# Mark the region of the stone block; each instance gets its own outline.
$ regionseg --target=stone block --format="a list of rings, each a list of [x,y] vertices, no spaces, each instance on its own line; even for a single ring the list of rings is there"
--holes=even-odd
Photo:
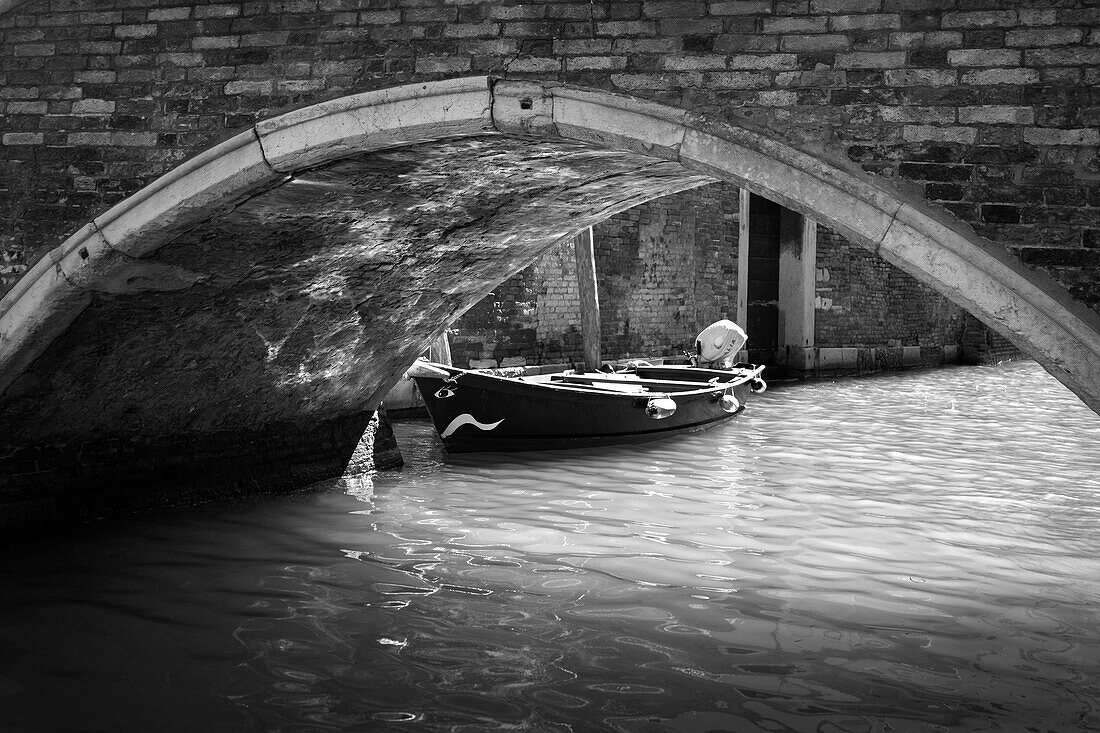
[[[637,99],[571,89],[554,89],[553,119],[559,134],[566,138],[615,144],[651,156],[675,160],[684,135],[684,114],[656,104]]]
[[[859,349],[854,347],[816,348],[817,355],[816,368],[821,371],[854,370],[859,366]]]
[[[240,134],[208,150],[174,169],[96,218],[95,225],[112,247],[133,257],[142,257],[160,247],[168,237],[199,219],[205,219],[230,209],[243,198],[284,178],[269,167],[253,131]]]
[[[256,129],[267,158],[275,170],[289,172],[362,151],[448,135],[491,132],[489,79],[482,77],[471,77],[440,82],[433,85],[415,84],[364,93],[322,103],[261,122]]]

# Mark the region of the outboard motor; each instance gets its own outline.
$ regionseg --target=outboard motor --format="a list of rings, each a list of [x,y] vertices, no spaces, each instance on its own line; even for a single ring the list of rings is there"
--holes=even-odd
[[[736,360],[738,352],[742,349],[747,341],[747,335],[743,329],[734,322],[724,319],[707,326],[696,338],[697,366],[712,368],[729,368]]]

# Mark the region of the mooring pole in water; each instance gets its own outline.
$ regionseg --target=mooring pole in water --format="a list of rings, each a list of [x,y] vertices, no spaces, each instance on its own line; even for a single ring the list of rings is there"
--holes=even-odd
[[[429,354],[429,360],[438,364],[442,364],[448,366],[452,366],[452,357],[449,344],[448,331],[444,330],[442,334],[431,343]]]
[[[574,242],[581,322],[586,370],[594,371],[598,369],[601,363],[600,356],[600,318],[592,228],[590,227],[575,235]]]

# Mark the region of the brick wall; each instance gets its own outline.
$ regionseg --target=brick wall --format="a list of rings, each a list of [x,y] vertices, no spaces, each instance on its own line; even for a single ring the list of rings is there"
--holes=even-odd
[[[860,347],[866,348],[917,346],[938,347],[960,344],[968,313],[933,290],[874,254],[845,240],[841,235],[819,225],[818,236],[815,312],[815,330],[816,346],[826,348]]]
[[[616,215],[594,228],[601,320],[601,352],[604,359],[677,355],[693,348],[694,338],[707,324],[722,318],[736,319],[738,189],[722,183],[652,201]],[[985,328],[958,306],[889,263],[825,227],[818,226],[815,343],[820,348],[858,348],[867,354],[863,371],[902,365],[902,347],[927,349],[930,363],[941,363],[944,347],[958,347],[969,322],[975,333]],[[451,333],[453,359],[458,366],[538,365],[580,361],[583,357],[573,245],[565,243],[498,287],[460,319]]]
[[[240,129],[283,111],[343,95],[417,81],[478,74],[544,78],[632,94],[764,130],[782,140],[811,147],[890,179],[906,180],[989,238],[1016,250],[1027,264],[1045,270],[1091,307],[1100,307],[1100,11],[1094,0],[870,0],[566,2],[511,4],[433,0],[271,0],[227,1],[34,0],[0,13],[0,293],[76,227],[187,158]]]
[[[693,348],[694,338],[702,327],[718,319],[735,317],[738,188],[717,184],[658,199],[618,214],[593,229],[601,314],[601,355],[607,359],[678,354]],[[566,241],[526,270],[505,282],[461,318],[452,333],[452,355],[456,364],[496,365],[565,363],[583,360],[583,337],[579,329],[579,307],[573,244]]]

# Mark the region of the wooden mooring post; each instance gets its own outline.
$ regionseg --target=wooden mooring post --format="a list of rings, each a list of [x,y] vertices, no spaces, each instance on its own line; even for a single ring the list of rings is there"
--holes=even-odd
[[[574,237],[574,242],[580,309],[581,328],[583,337],[585,369],[591,371],[598,370],[601,364],[600,351],[600,315],[598,298],[592,228],[588,227]]]
[[[429,350],[429,360],[436,363],[452,366],[452,356],[449,342],[448,331],[444,330],[432,343]]]

